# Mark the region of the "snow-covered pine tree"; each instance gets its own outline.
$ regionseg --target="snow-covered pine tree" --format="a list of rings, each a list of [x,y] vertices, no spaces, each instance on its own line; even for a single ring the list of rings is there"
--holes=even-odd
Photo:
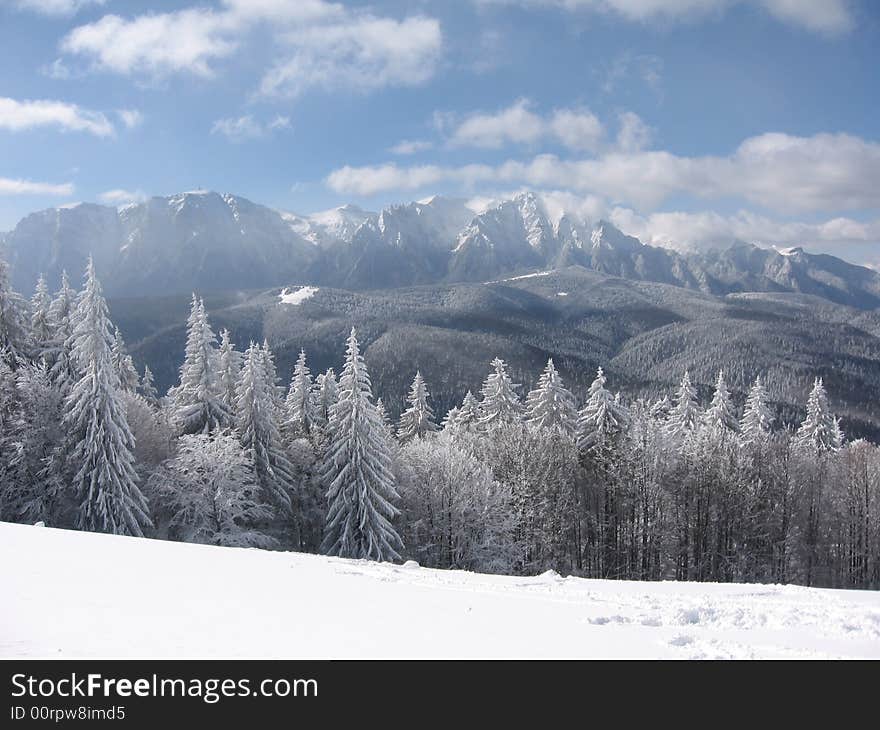
[[[221,341],[219,355],[219,380],[220,398],[226,409],[230,414],[234,413],[236,396],[236,389],[241,369],[243,356],[241,352],[236,350],[228,329],[224,328],[221,333]]]
[[[582,452],[587,452],[604,445],[612,438],[623,431],[628,422],[628,412],[605,387],[607,380],[600,366],[588,392],[587,401],[579,413],[576,429],[577,448]]]
[[[70,340],[73,330],[73,316],[77,297],[77,293],[70,285],[67,273],[63,271],[61,277],[61,287],[51,302],[49,310],[49,322],[51,330],[51,336],[44,356],[50,368],[50,375],[54,383],[65,390],[78,378],[70,354]]]
[[[191,309],[187,324],[187,339],[184,362],[180,371],[180,384],[173,390],[174,416],[181,432],[185,434],[208,433],[217,428],[223,428],[231,422],[231,415],[221,397],[217,373],[217,359],[216,340],[208,322],[204,303],[193,294]]]
[[[121,333],[118,328],[115,328],[114,337],[111,352],[111,358],[119,376],[120,386],[124,391],[133,393],[136,392],[139,385],[139,377],[137,371],[134,366],[132,358],[128,353],[123,339]]]
[[[722,370],[718,372],[713,398],[708,409],[703,415],[702,422],[704,426],[716,434],[727,434],[739,432],[739,426],[729,392],[727,388]]]
[[[158,392],[155,386],[153,373],[147,364],[145,365],[143,375],[140,380],[138,391],[150,405],[155,406],[158,404],[159,400]]]
[[[842,428],[840,418],[835,416],[834,418],[833,441],[833,450],[838,451],[844,446],[845,440],[845,434]]]
[[[316,380],[317,402],[317,417],[322,427],[326,428],[329,424],[331,411],[338,398],[338,385],[336,376],[333,368],[329,368],[326,372],[317,376]]]
[[[838,449],[842,440],[839,428],[835,426],[835,418],[831,412],[826,391],[821,378],[816,378],[807,402],[807,414],[794,438],[795,447],[806,452],[821,454]]]
[[[276,401],[275,384],[269,380],[268,371],[274,369],[270,353],[261,346],[251,343],[245,354],[237,390],[236,404],[237,430],[243,447],[252,459],[257,480],[266,500],[283,510],[290,511],[295,490],[293,468],[286,455],[279,422],[279,411]]]
[[[491,428],[497,425],[519,421],[522,413],[522,406],[516,393],[517,384],[513,384],[506,370],[506,366],[503,360],[496,358],[491,363],[494,370],[487,378],[482,387],[481,395],[479,426],[483,428]]]
[[[63,442],[61,392],[53,385],[44,361],[23,364],[13,373],[6,363],[0,358],[0,519],[32,524],[38,520],[57,528],[67,526],[60,519],[64,510],[61,504],[60,483],[51,477],[47,469],[47,461]],[[7,391],[14,377],[15,396]]]
[[[457,407],[452,407],[447,412],[441,423],[441,431],[445,433],[453,433],[456,428],[456,421],[461,408]]]
[[[454,429],[458,432],[470,431],[478,427],[480,416],[480,403],[470,390],[468,390],[455,417],[454,424]]]
[[[268,340],[264,338],[261,348],[262,352],[262,360],[264,368],[265,381],[269,386],[269,392],[271,393],[273,406],[275,410],[277,420],[280,426],[284,419],[284,402],[285,390],[278,377],[273,354],[269,345]]]
[[[51,346],[52,332],[49,312],[51,301],[45,279],[41,274],[37,281],[34,294],[31,300],[31,318],[30,325],[32,345],[32,351],[35,358],[44,359],[47,351]]]
[[[373,404],[370,378],[353,328],[347,342],[346,362],[339,383],[338,399],[331,412],[331,441],[325,455],[322,476],[327,486],[328,511],[322,550],[326,554],[352,558],[391,561],[399,558],[402,542],[390,521],[400,512],[393,503],[398,499],[391,467],[390,444],[378,412]]]
[[[740,441],[743,446],[754,446],[764,444],[771,430],[773,419],[773,415],[769,407],[767,393],[759,375],[751,388],[747,397],[740,428]]]
[[[309,437],[317,419],[317,405],[310,371],[308,367],[305,350],[301,350],[294,368],[285,404],[285,429],[292,439]]]
[[[393,435],[393,428],[390,417],[384,404],[382,398],[378,398],[376,402],[376,409],[385,428],[387,433],[389,436]]]
[[[147,501],[138,487],[133,454],[134,442],[120,398],[120,383],[111,358],[112,341],[106,303],[90,257],[87,268],[85,286],[77,301],[71,338],[71,354],[77,370],[82,374],[66,398],[64,424],[69,440],[69,462],[76,471],[73,477],[73,488],[80,502],[77,525],[80,529],[141,536],[143,526],[151,526]]]
[[[670,410],[666,421],[665,432],[673,441],[680,443],[696,431],[700,421],[700,411],[697,399],[697,393],[691,382],[689,372],[686,370],[676,393],[674,405]]]
[[[28,343],[29,335],[28,330],[27,309],[25,301],[12,287],[9,277],[7,263],[0,257],[0,353],[4,354],[9,364],[14,368],[19,360],[28,354]]]
[[[578,414],[574,397],[570,391],[565,388],[561,378],[550,358],[534,390],[530,391],[526,400],[525,422],[537,427],[557,431],[570,436],[575,433],[578,420]]]
[[[433,411],[428,402],[430,395],[422,374],[418,370],[411,385],[408,397],[408,407],[401,415],[397,431],[398,438],[403,444],[415,438],[422,438],[427,434],[438,430]]]

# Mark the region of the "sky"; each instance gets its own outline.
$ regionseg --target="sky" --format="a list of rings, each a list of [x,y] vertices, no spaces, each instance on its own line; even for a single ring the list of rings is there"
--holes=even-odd
[[[28,212],[84,200],[115,205],[198,188],[235,193],[271,207],[304,214],[351,202],[370,209],[444,193],[484,201],[528,189],[544,193],[547,200],[595,219],[606,218],[647,243],[691,248],[737,239],[778,246],[802,245],[880,268],[880,5],[870,0],[481,0],[334,2],[308,0],[0,0],[0,230],[9,230]]]

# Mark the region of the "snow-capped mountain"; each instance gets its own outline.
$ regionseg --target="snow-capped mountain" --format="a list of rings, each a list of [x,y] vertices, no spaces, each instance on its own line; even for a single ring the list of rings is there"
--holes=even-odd
[[[359,290],[489,279],[575,265],[622,278],[665,283],[715,294],[749,291],[798,292],[817,295],[839,303],[870,309],[880,306],[880,273],[825,255],[810,254],[799,248],[776,251],[744,243],[700,253],[684,253],[643,244],[605,220],[592,221],[566,211],[550,214],[540,194],[523,193],[475,212],[465,201],[440,196],[370,212],[351,205],[307,216],[277,211],[235,195],[195,191],[116,208],[87,204],[46,210],[28,216],[0,240],[12,267],[15,286],[28,293],[40,272],[46,275],[51,289],[57,286],[61,271],[66,268],[76,281],[90,252],[111,296],[140,296],[205,290],[260,288],[298,284],[321,284]]]

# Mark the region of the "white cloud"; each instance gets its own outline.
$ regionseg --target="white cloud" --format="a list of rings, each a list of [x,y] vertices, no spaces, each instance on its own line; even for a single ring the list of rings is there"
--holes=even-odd
[[[126,20],[116,15],[107,15],[95,22],[75,28],[62,40],[61,49],[67,53],[89,57],[96,68],[123,74],[139,73],[160,76],[173,72],[189,72],[199,76],[211,76],[210,62],[230,55],[236,48],[236,43],[224,36],[229,30],[225,17],[209,10],[187,9],[170,13],[138,16],[132,20]]]
[[[428,150],[433,147],[433,143],[425,140],[404,140],[391,147],[388,151],[395,155],[406,156],[415,154],[419,152]]]
[[[346,166],[332,172],[325,181],[328,186],[336,192],[367,196],[391,190],[410,191],[426,188],[444,182],[454,181],[468,187],[479,181],[491,181],[495,176],[495,169],[486,165],[471,165],[455,168],[432,165],[401,167],[394,163],[384,165],[361,167]]]
[[[4,178],[0,177],[0,195],[36,195],[59,196],[67,196],[72,195],[74,191],[74,187],[72,183],[56,184],[38,182],[34,182],[25,180]]]
[[[400,20],[376,16],[366,11],[320,0],[225,0],[219,9],[193,7],[172,12],[141,15],[130,19],[110,14],[95,22],[73,29],[60,44],[63,52],[88,58],[94,68],[124,74],[144,74],[155,78],[182,72],[209,78],[215,71],[215,63],[239,51],[249,32],[258,26],[266,27],[279,48],[277,61],[263,76],[258,89],[263,95],[292,97],[314,87],[368,91],[387,85],[416,85],[432,77],[442,50],[442,33],[437,19],[417,15]]]
[[[74,14],[84,7],[91,5],[103,5],[107,0],[13,0],[15,5],[20,9],[33,11],[50,16],[69,16]]]
[[[510,106],[495,113],[478,113],[468,116],[455,127],[450,136],[449,144],[454,147],[499,148],[509,143],[531,145],[547,138],[553,138],[571,150],[596,150],[604,134],[603,126],[596,116],[585,109],[557,109],[545,118],[532,111],[532,103],[527,99],[519,99]]]
[[[113,136],[115,131],[113,125],[103,113],[84,109],[74,104],[51,100],[30,100],[20,101],[10,98],[0,97],[0,129],[16,132],[44,126],[54,126],[66,131],[78,131],[85,132],[101,137]]]
[[[263,122],[249,114],[236,118],[228,118],[215,121],[211,129],[212,134],[221,134],[233,141],[243,141],[249,139],[258,139],[266,136],[272,131],[290,128],[290,118],[283,116],[277,116],[267,122]]]
[[[120,205],[141,202],[148,197],[140,190],[134,191],[130,191],[122,189],[113,189],[102,193],[98,196],[101,202],[110,205]]]
[[[143,121],[143,115],[139,110],[131,109],[119,109],[117,113],[124,126],[129,129],[135,128],[141,125]]]
[[[260,83],[260,92],[267,96],[295,97],[313,86],[328,89],[343,88],[364,92],[387,86],[410,86],[422,84],[433,76],[442,48],[442,34],[438,20],[422,16],[410,17],[401,21],[367,15],[349,18],[341,22],[296,29],[283,37],[290,55],[267,72]]]
[[[616,141],[617,150],[626,153],[639,152],[649,147],[652,136],[652,129],[636,114],[627,110],[619,115],[619,128]]]
[[[631,22],[647,23],[660,21],[671,22],[685,22],[720,16],[723,12],[735,5],[749,5],[765,11],[781,22],[815,32],[826,34],[839,34],[850,30],[855,25],[848,0],[474,0],[479,4],[515,4],[525,6],[543,6],[560,8],[570,11],[589,11],[610,14]]]
[[[510,160],[498,165],[400,167],[394,164],[362,167],[347,166],[330,174],[325,182],[336,191],[369,194],[391,190],[413,190],[448,181],[471,187],[479,183],[514,184],[598,194],[643,209],[652,209],[673,195],[687,194],[697,198],[738,198],[777,211],[822,211],[880,209],[880,144],[844,134],[818,134],[807,138],[771,133],[746,139],[730,156],[683,157],[665,151],[613,152],[589,159],[564,160],[554,155],[538,155],[527,161]]]
[[[724,246],[736,241],[745,241],[759,246],[779,248],[802,246],[810,250],[836,254],[864,264],[880,263],[880,253],[877,249],[880,238],[880,219],[865,222],[843,217],[813,223],[794,221],[780,221],[745,210],[728,216],[709,211],[699,212],[660,212],[645,216],[626,208],[615,208],[607,214],[611,221],[622,230],[648,244],[682,251],[701,250],[717,246]]]

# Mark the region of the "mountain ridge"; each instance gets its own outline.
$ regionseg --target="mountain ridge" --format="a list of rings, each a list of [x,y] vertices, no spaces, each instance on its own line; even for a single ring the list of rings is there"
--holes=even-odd
[[[0,237],[16,288],[29,293],[39,273],[46,274],[50,289],[56,288],[63,268],[76,278],[90,253],[110,295],[116,296],[166,295],[199,290],[258,289],[294,283],[321,285],[358,290],[475,281],[575,265],[625,279],[663,283],[716,295],[753,291],[806,293],[866,311],[880,307],[880,273],[827,254],[809,254],[798,246],[778,251],[745,242],[697,253],[647,245],[603,219],[589,220],[565,210],[551,216],[540,194],[526,192],[479,209],[469,207],[467,201],[439,196],[420,201],[393,205],[373,213],[352,204],[306,216],[265,207],[235,194],[192,191],[116,207],[86,203],[34,212]]]

